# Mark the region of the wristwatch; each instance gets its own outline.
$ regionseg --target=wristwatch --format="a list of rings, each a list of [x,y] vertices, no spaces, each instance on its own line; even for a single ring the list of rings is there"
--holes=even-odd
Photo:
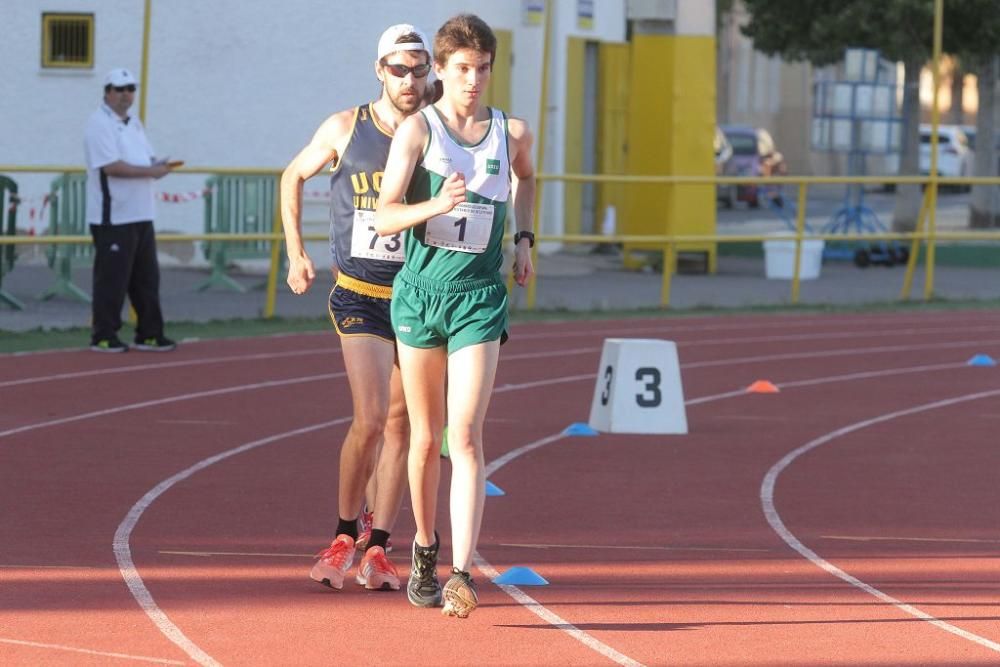
[[[529,243],[529,248],[533,247],[535,243],[535,236],[533,232],[529,231],[518,231],[514,234],[513,239],[515,246],[519,243],[520,240],[524,238],[528,239]]]

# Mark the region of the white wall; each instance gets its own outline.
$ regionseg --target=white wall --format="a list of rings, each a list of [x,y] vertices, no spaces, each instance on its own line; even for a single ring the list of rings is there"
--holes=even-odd
[[[474,11],[495,28],[513,30],[512,112],[538,129],[543,28],[523,21],[521,1],[470,0],[460,3],[437,0],[371,0],[362,4],[320,0],[154,0],[152,6],[146,125],[157,152],[187,161],[189,167],[262,167],[280,169],[308,141],[313,131],[329,113],[375,97],[380,89],[372,71],[378,34],[390,23],[412,22],[431,34],[448,18],[459,11]],[[82,165],[82,131],[87,116],[100,103],[104,72],[121,65],[140,75],[144,2],[133,0],[17,0],[3,8],[4,39],[0,40],[0,61],[5,63],[5,92],[0,95],[0,165]],[[565,39],[572,35],[611,41],[625,40],[624,0],[594,1],[594,28],[582,30],[577,27],[577,0],[552,0],[554,12],[547,128],[546,163],[538,171],[563,172],[565,92]],[[95,68],[81,71],[44,70],[40,64],[42,11],[94,13],[96,26]],[[158,204],[157,224],[161,230],[202,231],[202,202]],[[549,233],[562,231],[562,186],[554,183],[546,188],[542,228]],[[200,191],[206,176],[174,174],[159,182],[159,191],[182,194]],[[53,174],[14,174],[24,196],[37,199],[46,192]],[[311,189],[325,189],[325,182],[309,183]]]

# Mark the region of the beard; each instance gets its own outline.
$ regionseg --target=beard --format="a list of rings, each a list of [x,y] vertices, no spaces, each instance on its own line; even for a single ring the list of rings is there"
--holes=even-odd
[[[414,112],[419,109],[423,101],[423,95],[420,94],[417,88],[406,89],[406,92],[412,92],[412,95],[408,97],[402,95],[403,90],[398,91],[395,95],[391,93],[388,95],[390,103],[399,111],[406,114]]]

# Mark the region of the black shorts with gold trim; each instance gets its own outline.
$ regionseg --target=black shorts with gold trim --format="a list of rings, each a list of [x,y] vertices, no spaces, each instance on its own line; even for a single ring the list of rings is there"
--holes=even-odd
[[[329,301],[329,311],[330,317],[338,333],[342,336],[374,336],[395,343],[395,336],[391,321],[390,308],[392,290],[391,286],[378,285],[359,280],[341,272],[330,294]]]

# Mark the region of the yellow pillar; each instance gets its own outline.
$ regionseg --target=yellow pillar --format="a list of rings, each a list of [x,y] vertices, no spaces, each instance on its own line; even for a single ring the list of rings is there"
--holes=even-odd
[[[679,175],[710,176],[714,175],[713,148],[716,104],[714,14],[712,3],[678,3],[675,16],[634,19],[630,59],[630,101],[628,119],[628,173],[634,175]],[[671,185],[654,184],[629,186],[629,205],[623,213],[621,232],[629,234],[714,235],[716,230],[714,186],[710,185]],[[716,243],[683,243],[676,248],[678,253],[695,252],[706,254],[708,271],[715,272]],[[641,263],[629,251],[637,249],[662,250],[661,246],[630,244],[626,246],[626,263]]]

